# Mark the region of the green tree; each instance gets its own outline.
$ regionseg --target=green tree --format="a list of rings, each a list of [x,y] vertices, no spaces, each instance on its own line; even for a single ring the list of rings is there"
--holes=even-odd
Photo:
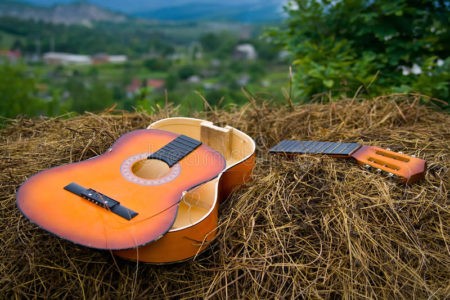
[[[86,82],[78,76],[74,76],[67,82],[66,87],[70,95],[71,105],[71,110],[77,112],[82,113],[86,111],[97,112],[105,109],[113,105],[113,89],[108,88],[104,83],[98,80],[93,80]]]
[[[258,59],[268,62],[272,62],[273,61],[277,58],[279,51],[278,47],[271,43],[265,39],[255,39],[257,40],[253,40],[249,41],[249,43],[254,45],[258,54]]]
[[[163,58],[149,58],[144,61],[143,64],[148,70],[153,71],[167,71],[171,66],[171,61]]]
[[[217,58],[224,58],[228,57],[232,54],[233,48],[237,45],[238,41],[237,37],[233,34],[229,32],[222,32],[220,33],[207,33],[201,36],[199,40],[200,44],[205,52],[214,54]]]
[[[27,71],[25,67],[21,65],[0,65],[0,115],[4,117],[11,118],[15,117],[18,115],[25,115],[32,116],[46,113],[45,103],[36,97],[37,91],[37,87],[36,80],[31,73]]]
[[[207,33],[203,35],[202,35],[199,40],[201,44],[204,51],[209,52],[214,52],[217,48],[217,46],[221,43],[221,39],[220,38],[217,34],[211,33]]]
[[[172,91],[175,89],[178,83],[178,77],[177,75],[173,73],[169,73],[166,77],[165,82],[166,82],[166,86],[167,90]]]
[[[290,1],[286,8],[288,15],[286,27],[268,33],[276,42],[286,48],[295,58],[296,84],[303,99],[309,99],[312,95],[330,91],[341,93],[354,93],[360,85],[367,92],[380,93],[394,91],[416,91],[449,100],[449,74],[450,62],[447,58],[450,48],[450,1],[412,0],[326,0],[322,1],[310,0]],[[408,75],[402,75],[401,67],[405,70]],[[427,85],[431,80],[432,86]]]
[[[11,45],[11,50],[23,50],[24,47],[22,41],[18,39],[15,39],[12,46]]]
[[[196,66],[194,65],[184,65],[180,67],[178,71],[178,77],[183,80],[185,80],[189,78],[189,77],[197,74],[198,72],[198,70]]]

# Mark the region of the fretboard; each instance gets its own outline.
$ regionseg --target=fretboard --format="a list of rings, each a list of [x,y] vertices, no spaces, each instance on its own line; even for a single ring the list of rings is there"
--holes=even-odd
[[[350,143],[328,142],[306,141],[283,140],[278,144],[269,150],[270,153],[292,153],[315,154],[340,155],[349,155],[362,146],[357,143]]]
[[[180,135],[168,144],[146,158],[151,159],[156,159],[161,160],[167,163],[170,168],[202,144],[201,142],[184,135]]]

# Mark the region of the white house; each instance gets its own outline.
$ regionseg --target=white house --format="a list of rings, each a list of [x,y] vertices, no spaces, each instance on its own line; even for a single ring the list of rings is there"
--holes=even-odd
[[[112,63],[123,63],[127,62],[128,59],[126,55],[110,55],[109,58],[109,62]]]
[[[257,53],[254,46],[250,44],[246,43],[248,44],[241,44],[236,46],[233,55],[233,57],[236,59],[255,60],[257,57]]]
[[[92,64],[92,60],[91,60],[90,56],[84,55],[80,55],[67,53],[49,52],[50,53],[45,53],[43,57],[44,61],[48,64],[54,64],[67,65],[71,64],[76,65],[88,65]]]

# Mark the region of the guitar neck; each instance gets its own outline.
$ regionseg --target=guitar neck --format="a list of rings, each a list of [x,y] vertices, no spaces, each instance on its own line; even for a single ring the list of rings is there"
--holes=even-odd
[[[347,143],[331,142],[309,141],[302,141],[284,140],[269,150],[270,153],[288,153],[311,154],[323,154],[328,155],[349,157],[349,156],[362,146],[357,143]]]
[[[396,153],[392,151],[372,146],[364,146],[356,143],[323,142],[313,141],[302,141],[284,140],[270,149],[269,153],[302,154],[317,154],[330,155],[336,157],[353,157],[358,163],[367,167],[372,167],[379,171],[384,171],[390,176],[396,175],[406,183],[411,183],[423,178],[426,171],[426,161],[419,158],[412,157],[401,153]]]
[[[174,165],[187,155],[193,151],[202,144],[201,142],[184,135],[180,135],[169,143],[146,158],[151,159],[157,159],[166,162],[169,167],[171,167]]]

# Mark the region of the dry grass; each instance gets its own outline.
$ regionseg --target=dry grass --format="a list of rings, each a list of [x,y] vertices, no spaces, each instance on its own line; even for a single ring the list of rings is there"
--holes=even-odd
[[[0,203],[1,207],[0,294],[3,298],[41,297],[46,298],[179,298],[348,298],[446,298],[450,293],[450,201],[448,197],[449,182],[450,116],[416,104],[419,97],[397,95],[360,102],[350,100],[323,105],[319,104],[275,107],[252,99],[247,106],[231,112],[217,111],[204,112],[196,116],[222,124],[228,124],[246,132],[256,139],[258,163],[254,173],[254,181],[235,193],[221,206],[220,233],[209,249],[194,260],[178,264],[159,266],[131,263],[116,259],[107,252],[91,250],[59,239],[34,226],[19,213],[15,205],[15,191],[26,178],[43,169],[88,158],[103,152],[123,133],[138,128],[143,128],[155,120],[177,114],[176,109],[169,108],[159,111],[155,115],[108,113],[98,115],[88,114],[72,118],[40,119],[15,119],[1,131],[1,189]],[[416,155],[427,160],[429,171],[424,181],[411,186],[404,186],[362,169],[353,162],[321,156],[298,156],[291,160],[267,155],[268,148],[285,138],[357,142],[384,147]]]

